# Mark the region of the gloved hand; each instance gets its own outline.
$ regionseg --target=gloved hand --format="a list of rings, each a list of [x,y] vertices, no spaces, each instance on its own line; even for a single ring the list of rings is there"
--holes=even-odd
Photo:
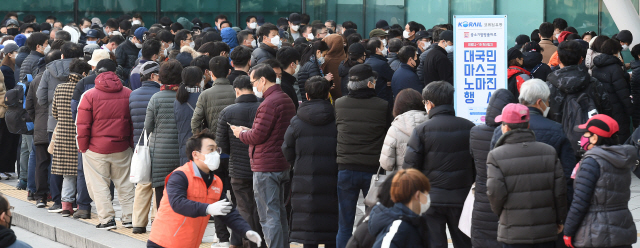
[[[568,236],[564,236],[563,238],[566,246],[571,248],[575,248],[574,247],[572,244],[572,237]]]
[[[221,200],[209,205],[206,210],[207,214],[209,214],[213,216],[223,216],[231,212],[232,208],[231,203],[226,200],[228,199],[223,199],[225,200]]]
[[[261,245],[262,240],[260,236],[257,232],[250,230],[246,232],[246,238],[255,243],[259,246]]]

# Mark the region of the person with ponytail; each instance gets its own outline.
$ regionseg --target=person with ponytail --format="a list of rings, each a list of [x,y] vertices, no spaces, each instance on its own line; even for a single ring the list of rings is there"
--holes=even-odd
[[[298,73],[298,83],[303,102],[308,101],[305,97],[305,84],[308,79],[314,76],[321,76],[328,80],[332,84],[333,74],[329,73],[325,75],[322,70],[321,67],[324,62],[325,55],[329,50],[327,43],[323,41],[317,41],[309,44],[302,54],[300,62],[301,67]]]
[[[173,104],[174,108],[174,115],[178,132],[178,138],[180,149],[180,164],[186,164],[189,160],[187,154],[184,153],[187,141],[193,134],[191,128],[191,121],[196,104],[202,90],[203,74],[201,69],[196,66],[188,66],[182,70],[182,81],[176,94],[176,99]]]

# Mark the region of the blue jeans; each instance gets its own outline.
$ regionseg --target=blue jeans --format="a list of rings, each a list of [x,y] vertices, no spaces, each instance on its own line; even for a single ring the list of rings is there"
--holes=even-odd
[[[23,181],[28,181],[28,166],[31,152],[32,154],[33,152],[33,135],[29,135],[23,134],[21,138],[23,140],[21,141],[20,160],[19,179]]]
[[[281,172],[253,172],[253,187],[256,204],[265,240],[268,247],[289,247],[289,229],[284,200],[284,183],[289,180],[289,170]]]
[[[27,188],[29,191],[35,194],[36,190],[35,174],[36,166],[35,144],[32,141],[32,148],[30,152],[28,166],[28,171]]]
[[[339,213],[339,228],[336,240],[336,246],[339,248],[344,248],[352,236],[357,203],[360,192],[361,190],[366,198],[369,189],[371,178],[375,173],[364,172],[348,170],[340,170],[338,173],[338,182],[337,189],[338,187]]]
[[[49,191],[53,201],[55,205],[56,204],[61,204],[61,193],[63,180],[63,176],[59,175],[51,174],[51,166],[52,158],[49,162]],[[53,132],[48,133],[49,137],[49,141],[51,141]],[[52,156],[51,154],[50,159]]]

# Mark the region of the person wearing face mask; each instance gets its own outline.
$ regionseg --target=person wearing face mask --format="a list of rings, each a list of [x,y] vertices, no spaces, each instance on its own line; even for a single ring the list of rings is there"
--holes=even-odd
[[[394,203],[393,207],[388,208],[380,204],[373,208],[369,217],[369,229],[372,235],[376,235],[376,240],[372,248],[391,247],[406,247],[415,248],[427,246],[428,239],[424,239],[422,233],[426,226],[421,220],[420,216],[430,209],[431,202],[430,193],[431,187],[429,179],[416,169],[407,169],[398,171],[393,178],[390,192],[391,198]]]
[[[0,194],[0,211],[2,211],[0,215],[0,236],[4,237],[0,241],[0,246],[10,248],[31,248],[32,246],[22,241],[18,240],[13,230],[11,230],[12,220],[12,212],[14,211],[14,207],[10,205],[9,201],[4,195]]]
[[[558,48],[553,42],[554,36],[555,36],[554,29],[554,24],[547,22],[543,22],[539,27],[539,38],[542,40],[538,43],[543,50],[542,54],[543,58],[542,63],[548,63],[552,56],[556,52]]]
[[[391,87],[394,99],[399,92],[410,87],[418,92],[422,92],[424,85],[418,79],[417,75],[415,71],[418,63],[419,62],[416,48],[412,46],[403,46],[398,53],[398,57],[401,62],[400,67],[394,73],[391,82]]]
[[[507,51],[508,59],[507,78],[508,76],[508,90],[516,97],[520,96],[519,95],[520,88],[523,83],[531,78],[530,72],[521,67],[523,66],[524,60],[522,53],[518,47],[512,47]]]
[[[257,41],[255,40],[255,36],[251,31],[245,30],[238,32],[237,37],[238,44],[252,49],[257,47]]]
[[[277,60],[283,68],[282,69],[281,83],[280,84],[283,90],[292,100],[297,110],[298,109],[299,103],[295,88],[300,86],[297,81],[297,78],[293,75],[297,73],[299,69],[300,55],[296,49],[291,47],[284,47],[278,51],[277,56],[276,55]]]
[[[261,26],[258,32],[257,36],[260,40],[259,46],[253,50],[251,57],[251,65],[254,66],[267,59],[271,59],[276,57],[277,50],[280,44],[280,38],[278,29],[275,25],[271,24],[266,24]]]
[[[325,41],[315,41],[317,42],[310,43],[304,51],[300,60],[301,67],[298,72],[298,83],[301,97],[305,95],[305,84],[308,79],[314,76],[324,76],[330,83],[333,78],[333,74],[329,73],[325,74],[321,67],[325,62],[325,57],[329,48]],[[303,97],[302,102],[307,101]]]
[[[403,43],[401,39],[395,38],[393,38],[389,40],[388,48],[388,52],[387,56],[388,62],[392,70],[396,71],[400,66],[401,65],[401,61],[399,60],[398,55],[399,50],[403,47]]]
[[[113,35],[111,38],[107,39],[106,43],[101,46],[101,48],[115,54],[115,51],[119,45],[123,43],[126,40],[120,35]]]
[[[249,70],[251,66],[250,62],[252,50],[244,46],[237,46],[230,54],[231,63],[233,70],[228,74],[227,78],[232,85],[233,81],[238,77],[244,75],[248,75]]]
[[[403,38],[413,42],[416,43],[417,40],[416,37],[417,32],[420,30],[420,24],[414,21],[411,21],[405,25],[405,28],[403,32]]]
[[[5,22],[6,30],[7,30],[6,33],[8,35],[15,36],[19,34],[20,33],[19,28],[20,25],[18,21],[13,19],[9,19]]]
[[[432,35],[427,31],[422,30],[416,33],[415,40],[416,38],[416,43],[418,46],[418,52],[419,56],[430,47],[431,43]]]
[[[245,30],[252,32],[250,33],[255,35],[257,27],[257,20],[256,16],[251,15],[246,18],[246,28],[243,30]]]
[[[568,24],[567,21],[562,18],[556,18],[553,20],[553,24],[554,32],[553,41],[554,45],[559,46],[557,45],[562,42],[559,41],[559,37],[560,37],[562,32],[567,31]]]
[[[252,242],[258,244],[262,242],[260,235],[251,228],[225,196],[228,188],[224,187],[220,178],[213,173],[220,167],[220,156],[221,150],[214,141],[216,137],[206,129],[201,132],[191,137],[187,142],[185,152],[191,161],[188,162],[171,172],[166,180],[164,192],[165,196],[161,202],[161,206],[158,210],[158,215],[152,226],[152,231],[147,242],[147,247],[190,247],[194,248],[199,246],[205,231],[210,216],[216,217],[225,224],[229,225],[234,232],[240,233]]]
[[[174,102],[174,115],[178,131],[178,141],[180,145],[180,151],[185,150],[186,144],[189,137],[193,136],[191,125],[191,121],[197,102],[202,90],[201,83],[203,76],[202,70],[196,66],[186,66],[182,72],[182,81],[176,95],[176,99]],[[183,164],[189,161],[186,153],[180,153],[180,163]]]
[[[436,50],[432,48],[439,46],[440,36],[441,33],[445,31],[441,29],[437,28],[439,29],[434,29],[431,33],[432,39],[430,40],[434,41],[428,46],[426,48],[419,56],[420,63],[419,63],[417,68],[416,70],[418,77],[421,82],[424,82],[424,67],[426,59],[427,56],[430,52]]]
[[[492,210],[499,218],[497,241],[502,243],[504,248],[519,247],[555,247],[558,236],[563,230],[563,226],[567,213],[566,184],[562,166],[553,147],[536,140],[537,133],[529,129],[529,110],[525,105],[511,103],[505,106],[501,115],[496,117],[494,121],[502,123],[500,128],[504,134],[497,143],[495,148],[489,152],[487,160],[487,194]],[[537,200],[532,201],[532,197]]]
[[[323,72],[327,75],[331,75],[333,78],[326,78],[335,86],[330,89],[332,99],[336,99],[342,96],[341,87],[341,78],[339,75],[339,67],[340,63],[346,59],[346,53],[343,44],[343,38],[339,35],[330,35],[322,39],[325,43],[326,42],[329,49],[326,53],[325,60],[320,67]]]
[[[142,86],[141,73],[142,67],[146,62],[151,61],[157,61],[159,54],[161,46],[161,42],[156,39],[150,39],[145,41],[142,47],[141,52],[142,55],[138,63],[131,71],[129,79],[129,83],[132,90],[134,91]]]
[[[301,15],[297,13],[292,13],[289,15],[288,22],[288,29],[286,30],[289,35],[288,42],[292,43],[297,39],[304,36],[300,35],[303,33],[300,31],[306,31],[304,30],[300,30],[301,26]]]
[[[92,44],[96,44],[100,45],[99,42],[99,37],[98,30],[90,29],[86,31],[86,43],[87,45]]]
[[[583,133],[580,145],[586,152],[574,171],[575,183],[574,201],[570,206],[565,225],[564,242],[567,247],[629,247],[636,242],[636,228],[634,222],[629,222],[632,218],[629,207],[631,173],[636,167],[638,158],[636,148],[630,145],[619,145],[617,132],[619,128],[616,121],[607,115],[598,114],[590,118],[586,123],[576,126],[575,130]],[[615,235],[616,239],[601,239],[597,237],[611,237]],[[606,206],[619,206],[614,208]]]
[[[144,32],[149,31],[145,28],[141,27],[136,29],[133,36],[125,40],[122,44],[118,45],[115,51],[116,61],[118,65],[122,67],[122,75],[131,75],[131,70],[135,67],[139,52],[142,47]],[[129,85],[129,81],[127,76],[127,80],[123,83],[127,86]]]
[[[295,107],[288,96],[282,91],[280,86],[275,83],[277,77],[275,72],[269,65],[261,64],[255,66],[250,73],[250,77],[256,96],[264,99],[258,109],[251,128],[241,126],[237,123],[230,123],[234,136],[244,143],[249,145],[251,167],[253,174],[254,195],[266,242],[268,247],[286,247],[289,243],[289,230],[284,201],[284,183],[289,181],[290,165],[282,153],[282,148],[285,132],[296,112]]]
[[[453,65],[447,56],[448,54],[453,52],[453,31],[447,30],[440,33],[437,46],[434,46],[425,58],[424,62],[423,71],[424,82],[425,86],[434,81],[445,81],[453,84]]]
[[[377,96],[389,102],[390,107],[393,103],[393,98],[392,91],[390,86],[393,76],[394,72],[391,68],[386,57],[387,55],[387,48],[383,46],[382,42],[378,39],[371,39],[367,44],[366,48],[371,53],[364,63],[369,65],[377,72],[377,76],[375,88]]]
[[[19,74],[19,80],[22,80],[28,73],[35,77],[37,67],[37,63],[40,58],[44,57],[46,53],[47,47],[50,47],[48,42],[48,36],[42,33],[35,33],[28,38],[26,43],[31,51],[26,57],[23,61],[20,67]],[[28,81],[25,85],[29,86]]]

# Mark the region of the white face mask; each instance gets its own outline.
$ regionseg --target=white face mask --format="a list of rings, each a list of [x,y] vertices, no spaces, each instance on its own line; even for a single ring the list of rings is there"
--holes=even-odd
[[[170,48],[168,48],[164,49],[164,53],[163,51],[164,57],[166,57],[168,56],[168,49]]]
[[[252,29],[256,29],[257,25],[257,22],[253,22],[249,24],[249,28]]]
[[[297,64],[296,67],[294,74],[297,74],[299,72],[300,68],[300,64]]]
[[[426,50],[428,47],[429,45],[430,47],[430,42],[423,42],[422,47],[421,45],[422,50]]]
[[[133,20],[132,23],[132,25],[141,25],[142,24],[140,20]]]
[[[626,45],[622,45],[622,50],[624,51],[629,50],[629,45],[625,44]]]
[[[453,53],[453,46],[448,46],[447,44],[447,47],[445,49],[447,53]]]
[[[320,65],[324,64],[325,60],[325,58],[323,57],[319,57],[317,60],[319,65]]]
[[[555,37],[557,39],[558,39],[560,34],[556,34]]]
[[[280,38],[277,34],[275,37],[271,38],[270,42],[273,44],[271,45],[278,46],[280,45]]]
[[[426,195],[427,199],[427,203],[425,204],[420,203],[420,215],[424,214],[430,207],[431,202],[430,197],[430,195]]]
[[[386,57],[388,53],[388,51],[386,47],[385,46],[382,50],[382,56]]]
[[[291,28],[292,30],[297,32],[298,31],[300,26],[298,25],[292,25]]]
[[[254,49],[258,47],[257,40],[254,39],[251,43],[251,45]]]
[[[134,43],[136,47],[140,49],[141,47],[142,49],[142,44],[138,43]]]
[[[44,52],[45,55],[48,54],[51,49],[50,45],[47,45],[47,47],[45,47]]]
[[[203,78],[201,81],[200,86],[201,89],[204,89],[205,85],[206,85],[204,77]]]
[[[86,41],[86,43],[87,45],[92,44],[97,44],[97,41]]]
[[[410,33],[410,32],[405,30],[404,32],[403,30],[403,36],[406,40],[407,39],[411,36],[409,35]]]
[[[543,111],[543,117],[547,117],[548,114],[550,110],[550,107],[545,104],[547,103],[542,102],[545,106],[546,109]]]
[[[281,83],[281,79],[280,78],[276,78],[276,84],[280,85]]]
[[[387,44],[387,40],[385,39],[380,40],[382,41],[383,46],[385,46],[386,48]]]
[[[258,89],[255,85],[253,88],[254,94],[257,96],[255,97],[262,98],[263,96],[263,92],[262,92],[259,90]]]
[[[311,33],[310,32],[307,36],[307,39],[312,40],[314,39],[314,35]]]
[[[203,162],[206,164],[210,171],[214,171],[218,169],[219,168],[220,160],[220,154],[216,151],[214,151],[210,153],[205,155],[205,160],[201,162]]]
[[[89,27],[85,27],[87,28],[83,28],[82,31],[82,32],[86,34],[86,32],[87,34],[90,29]]]
[[[190,47],[193,48],[195,47],[195,42],[193,41],[192,40],[189,44]]]
[[[27,39],[31,36],[31,33],[28,33],[26,34],[25,35]]]

